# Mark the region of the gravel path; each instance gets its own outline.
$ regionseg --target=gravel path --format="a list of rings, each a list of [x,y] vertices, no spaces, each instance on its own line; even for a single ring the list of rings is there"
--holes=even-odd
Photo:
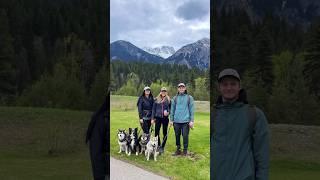
[[[128,163],[111,157],[110,160],[110,167],[111,165],[110,172],[110,179],[113,180],[128,180],[126,179],[135,180],[168,180],[167,178],[157,175],[151,172],[145,170],[134,165]]]

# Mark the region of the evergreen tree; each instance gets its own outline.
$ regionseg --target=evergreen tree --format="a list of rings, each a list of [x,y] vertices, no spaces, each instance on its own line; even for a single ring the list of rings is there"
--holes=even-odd
[[[235,42],[233,50],[233,61],[235,62],[234,65],[238,70],[240,74],[244,73],[245,70],[253,66],[251,42],[250,33],[248,27],[243,25],[242,27],[241,25],[239,32],[236,37],[235,40]]]
[[[94,83],[93,82],[92,87],[90,90],[89,102],[89,106],[88,109],[93,110],[97,109],[103,102],[105,96],[106,98],[107,94],[108,75],[109,77],[108,72],[106,68],[106,66],[105,66],[100,69],[100,70],[96,75]]]
[[[0,30],[0,104],[12,104],[16,95],[17,89],[16,64],[14,54],[13,39],[10,33],[10,31],[8,19],[6,11],[4,9],[0,9],[0,25],[1,23]]]
[[[272,41],[270,37],[270,33],[265,25],[261,30],[257,36],[257,41],[255,53],[254,71],[256,78],[256,82],[258,83],[259,82],[264,89],[265,87],[267,91],[271,91],[272,82],[273,78],[272,67],[272,62],[271,58],[272,54]]]
[[[320,31],[320,24],[313,33],[309,40],[308,46],[305,55],[305,61],[306,61],[304,69],[304,75],[307,81],[307,84],[310,90],[313,94],[317,96],[318,99],[320,99],[320,85],[319,81],[320,77]]]

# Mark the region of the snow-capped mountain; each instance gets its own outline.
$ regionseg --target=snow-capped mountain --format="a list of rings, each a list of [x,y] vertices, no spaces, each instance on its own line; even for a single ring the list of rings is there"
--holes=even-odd
[[[196,67],[203,69],[209,68],[210,56],[210,41],[207,37],[202,39],[195,42],[184,46],[167,58],[165,59],[157,55],[151,54],[143,50],[129,42],[121,40],[116,41],[110,44],[110,56],[111,60],[135,61],[140,61],[160,64],[165,63],[176,64],[187,65],[189,68]],[[173,53],[174,49],[169,46],[168,48],[163,48]]]
[[[110,44],[110,56],[111,60],[115,60],[132,61],[140,61],[154,63],[163,63],[163,58],[149,53],[141,49],[129,42],[121,40],[119,40]]]
[[[162,46],[160,47],[154,47],[156,48],[148,47],[143,47],[142,49],[147,52],[151,54],[152,54],[165,58],[167,58],[175,53],[175,49],[173,47],[167,46]]]
[[[208,38],[204,38],[200,40],[199,40],[194,43],[189,44],[184,46],[171,56],[165,60],[167,61],[165,62],[176,64],[182,64],[186,65],[190,68],[193,67],[197,67],[201,69],[204,69],[209,68],[210,60],[210,41]]]

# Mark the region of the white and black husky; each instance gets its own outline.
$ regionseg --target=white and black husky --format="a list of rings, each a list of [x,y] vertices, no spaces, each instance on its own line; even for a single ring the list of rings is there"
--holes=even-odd
[[[139,142],[141,149],[140,153],[141,155],[144,151],[145,155],[146,157],[147,151],[146,153],[147,143],[148,143],[150,139],[150,135],[145,133],[141,133],[143,134],[139,137]]]
[[[135,129],[129,128],[129,137],[131,137],[127,139],[129,139],[128,146],[128,154],[130,157],[131,153],[134,153],[135,152],[137,156],[139,153],[141,148],[140,147],[138,136],[138,128],[133,128]]]
[[[127,135],[125,131],[125,130],[118,129],[118,135],[117,133],[118,137],[119,151],[118,153],[125,152],[126,152],[127,155],[128,153],[127,139]]]
[[[154,157],[154,161],[157,161],[157,159],[156,159],[159,152],[157,152],[158,148],[158,136],[154,136],[156,137],[151,137],[149,142],[147,143],[146,156],[148,162],[149,160],[150,156],[152,153]]]

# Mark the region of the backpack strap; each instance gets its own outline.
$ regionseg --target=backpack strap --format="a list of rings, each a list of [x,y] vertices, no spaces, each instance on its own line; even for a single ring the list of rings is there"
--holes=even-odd
[[[173,108],[171,103],[171,108],[175,110],[173,112],[172,115],[174,115],[176,110],[176,106],[177,100],[176,101],[177,96],[174,96],[173,99],[174,103],[174,107]]]
[[[249,105],[248,110],[248,118],[249,124],[250,134],[253,135],[255,131],[254,130],[256,123],[257,119],[257,115],[255,106],[253,105]]]
[[[190,106],[190,96],[191,95],[187,94],[188,98],[187,102],[188,106],[189,117],[191,117]]]
[[[177,101],[177,96],[174,96],[175,107],[176,107]]]

